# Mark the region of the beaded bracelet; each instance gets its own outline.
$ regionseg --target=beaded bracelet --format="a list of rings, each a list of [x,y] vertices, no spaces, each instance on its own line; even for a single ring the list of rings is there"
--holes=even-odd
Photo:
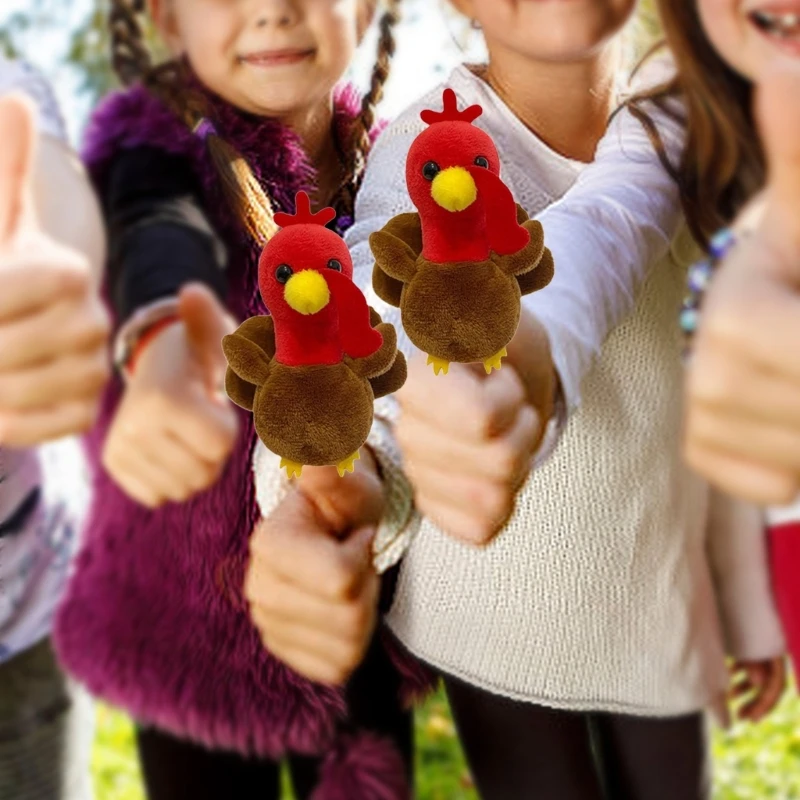
[[[688,293],[684,300],[680,314],[680,326],[686,340],[686,348],[684,354],[684,359],[688,357],[691,341],[698,327],[702,302],[716,270],[720,262],[724,260],[737,243],[737,238],[731,229],[726,228],[721,230],[711,239],[709,247],[709,255],[696,263],[689,269],[687,279]]]

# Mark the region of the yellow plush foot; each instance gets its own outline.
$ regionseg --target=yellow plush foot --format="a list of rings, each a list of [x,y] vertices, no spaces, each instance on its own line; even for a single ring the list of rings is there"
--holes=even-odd
[[[442,371],[446,374],[448,374],[449,366],[449,361],[435,357],[436,356],[429,355],[427,361],[428,366],[432,364],[435,374],[438,375]]]
[[[282,458],[280,464],[280,469],[286,468],[287,475],[290,480],[296,477],[298,478],[301,476],[303,465],[288,459]]]
[[[355,461],[360,459],[360,452],[357,451],[346,459],[337,464],[337,469],[340,477],[343,477],[346,472],[354,473],[355,467]]]
[[[484,360],[483,362],[486,373],[491,374],[492,370],[495,369],[499,370],[502,365],[502,358],[507,356],[507,349],[504,348],[493,356]]]

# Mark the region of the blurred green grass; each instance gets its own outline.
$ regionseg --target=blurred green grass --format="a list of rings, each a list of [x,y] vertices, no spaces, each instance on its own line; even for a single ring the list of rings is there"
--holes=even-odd
[[[715,800],[800,800],[800,700],[793,688],[769,718],[757,726],[739,725],[727,734],[715,733],[713,744],[715,776]],[[438,694],[429,700],[418,714],[416,724],[418,757],[417,786],[419,800],[479,800],[472,787],[444,696]],[[97,735],[93,755],[93,769],[97,800],[144,800],[136,757],[132,726],[125,716],[102,705],[97,710]]]

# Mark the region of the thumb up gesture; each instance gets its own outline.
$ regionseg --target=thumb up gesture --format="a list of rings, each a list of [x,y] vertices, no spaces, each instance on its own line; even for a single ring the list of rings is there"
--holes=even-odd
[[[800,66],[781,63],[765,76],[758,90],[756,110],[769,167],[768,183],[754,231],[744,236],[719,269],[706,297],[687,384],[688,404],[685,450],[689,463],[719,487],[741,498],[764,504],[784,504],[792,501],[800,491]]]
[[[134,500],[150,508],[157,508],[168,502],[183,502],[214,484],[224,468],[238,438],[237,412],[220,390],[227,365],[221,346],[222,337],[236,329],[235,322],[211,291],[201,284],[188,284],[181,290],[178,302],[178,319],[155,337],[142,353],[119,406],[104,445],[103,464],[120,487]]]
[[[53,240],[40,224],[36,214],[33,186],[36,139],[33,111],[26,100],[12,95],[0,100],[0,288],[0,446],[23,447],[84,430],[93,423],[97,398],[109,375],[106,345],[109,333],[109,320],[94,289],[88,257]]]
[[[334,467],[306,467],[298,482],[270,516],[257,526],[250,541],[251,558],[245,582],[245,594],[250,604],[251,617],[266,647],[277,657],[308,678],[329,685],[342,685],[360,664],[367,651],[378,620],[379,579],[372,562],[372,540],[383,511],[384,496],[376,465],[367,447],[363,449],[363,463],[354,473],[339,477]]]

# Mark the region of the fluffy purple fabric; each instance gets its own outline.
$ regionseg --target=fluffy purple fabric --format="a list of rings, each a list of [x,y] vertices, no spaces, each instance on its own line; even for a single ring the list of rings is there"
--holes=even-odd
[[[241,432],[233,454],[218,484],[189,502],[151,512],[128,499],[101,467],[99,454],[122,389],[116,381],[105,395],[100,422],[87,443],[95,468],[93,509],[70,585],[56,621],[55,642],[64,666],[95,694],[123,708],[137,720],[209,746],[276,758],[288,751],[322,754],[335,744],[338,720],[347,712],[342,692],[315,685],[295,674],[264,649],[241,596],[249,537],[258,516],[251,470],[251,454],[256,439],[250,413],[240,412]],[[96,113],[87,135],[86,161],[101,191],[110,165],[121,149],[150,145],[190,159],[204,188],[207,211],[229,248],[229,309],[240,319],[265,312],[257,290],[258,248],[248,241],[224,201],[204,145],[154,97],[140,87],[111,96]],[[297,190],[308,189],[314,175],[296,137],[279,123],[243,114],[213,98],[215,124],[221,135],[241,152],[280,210],[292,210]],[[357,95],[348,89],[337,94],[337,123],[346,126],[358,111]]]
[[[400,676],[400,687],[401,701],[407,709],[423,701],[436,687],[440,677],[431,667],[414,657],[394,635],[387,626],[380,630],[381,643],[391,662]]]
[[[403,762],[391,743],[369,734],[343,736],[337,746],[328,755],[323,763],[320,786],[312,796],[312,800],[394,800],[411,797]]]

